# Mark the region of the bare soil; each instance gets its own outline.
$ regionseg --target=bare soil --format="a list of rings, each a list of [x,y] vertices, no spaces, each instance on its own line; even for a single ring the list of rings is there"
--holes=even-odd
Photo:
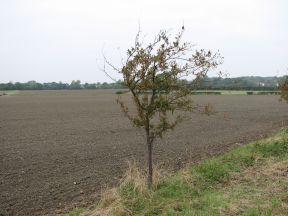
[[[76,207],[89,206],[95,204],[103,187],[116,185],[126,168],[126,161],[135,159],[145,167],[146,159],[146,147],[144,143],[144,134],[142,130],[133,128],[128,120],[124,117],[115,101],[118,96],[112,91],[97,90],[93,91],[85,90],[81,91],[26,91],[14,96],[0,97],[0,215],[51,215],[62,214]],[[279,128],[288,124],[288,105],[278,101],[279,96],[193,96],[195,103],[212,103],[216,114],[209,116],[192,113],[187,121],[180,125],[161,140],[157,141],[154,151],[155,162],[173,169],[179,168],[188,161],[195,162],[207,157],[218,154],[232,147],[266,135]],[[129,95],[121,96],[129,103]]]

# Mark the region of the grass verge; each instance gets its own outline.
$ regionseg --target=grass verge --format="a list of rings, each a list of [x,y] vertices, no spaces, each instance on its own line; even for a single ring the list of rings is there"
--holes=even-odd
[[[269,138],[245,145],[232,150],[220,156],[206,160],[197,165],[190,166],[174,174],[165,174],[161,178],[158,171],[155,177],[156,181],[153,190],[148,190],[145,186],[145,175],[135,165],[131,164],[126,176],[118,187],[107,191],[103,193],[102,198],[95,210],[88,211],[74,215],[100,216],[111,215],[119,216],[134,215],[161,215],[166,216],[181,215],[185,216],[202,215],[243,215],[247,216],[266,215],[288,215],[288,128]]]

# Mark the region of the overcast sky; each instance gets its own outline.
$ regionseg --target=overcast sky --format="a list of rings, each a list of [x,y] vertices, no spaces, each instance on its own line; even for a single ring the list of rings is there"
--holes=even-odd
[[[233,76],[277,76],[287,74],[288,60],[288,0],[170,0],[100,0],[0,0],[0,82],[18,81],[22,82],[33,80],[40,82],[60,81],[64,82],[79,79],[83,82],[112,82],[97,67],[103,63],[102,49],[111,62],[118,64],[120,58],[119,49],[124,56],[126,49],[131,46],[138,30],[139,19],[141,26],[141,30],[147,35],[147,41],[161,29],[168,29],[173,33],[180,29],[184,22],[186,31],[184,39],[198,45],[195,47],[221,51],[219,52],[226,58],[221,70]]]

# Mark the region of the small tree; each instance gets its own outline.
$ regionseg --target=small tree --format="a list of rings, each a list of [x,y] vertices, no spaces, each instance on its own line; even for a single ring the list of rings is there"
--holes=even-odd
[[[112,64],[105,58],[105,63],[118,72],[123,76],[123,85],[127,87],[132,94],[132,98],[137,111],[136,113],[131,113],[127,105],[119,97],[117,101],[125,114],[131,121],[135,127],[144,128],[146,136],[146,143],[148,150],[148,188],[151,189],[153,172],[152,161],[152,156],[153,144],[156,138],[162,138],[163,134],[169,130],[174,129],[177,124],[183,120],[186,111],[192,111],[198,107],[192,105],[190,94],[200,79],[204,77],[210,69],[218,66],[223,61],[218,52],[213,55],[211,51],[199,50],[192,50],[193,46],[189,43],[181,41],[185,27],[173,38],[165,31],[161,31],[156,37],[153,42],[147,45],[140,41],[140,32],[137,33],[134,46],[127,50],[127,58],[120,70]],[[189,77],[194,80],[187,85],[180,80]],[[107,72],[104,64],[104,72]],[[209,111],[208,106],[205,111]]]
[[[288,104],[288,76],[285,76],[283,79],[282,83],[280,84],[281,96],[280,100],[283,100],[287,102]]]

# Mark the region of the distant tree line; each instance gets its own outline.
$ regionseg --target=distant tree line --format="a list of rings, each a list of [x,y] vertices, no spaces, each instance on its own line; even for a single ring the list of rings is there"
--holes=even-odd
[[[279,84],[287,78],[285,76],[281,77],[256,77],[250,76],[252,77],[223,78],[219,77],[204,77],[200,83],[200,85],[196,87],[200,90],[253,90],[257,91],[262,90],[279,90]],[[51,90],[74,89],[125,89],[120,80],[116,82],[112,83],[103,82],[103,83],[98,82],[96,83],[83,83],[79,80],[73,80],[71,83],[55,82],[40,83],[35,81],[30,81],[23,83],[18,82],[0,83],[0,90]],[[184,80],[178,80],[184,85],[191,85],[191,82]]]
[[[80,80],[74,80],[69,84],[70,83],[55,82],[39,83],[35,81],[30,81],[23,83],[18,82],[12,83],[14,82],[4,83],[0,83],[0,90],[49,90],[80,89],[121,89],[126,88],[122,86],[121,81],[120,81],[113,83],[109,83],[105,82],[101,83],[100,82],[94,83],[83,83],[82,84]]]
[[[267,77],[252,76],[248,77],[227,78],[215,77],[211,77],[213,78],[206,77],[202,80],[201,84],[198,89],[205,90],[253,90],[257,91],[264,90],[278,90],[279,88],[280,83],[286,78],[284,77]]]

